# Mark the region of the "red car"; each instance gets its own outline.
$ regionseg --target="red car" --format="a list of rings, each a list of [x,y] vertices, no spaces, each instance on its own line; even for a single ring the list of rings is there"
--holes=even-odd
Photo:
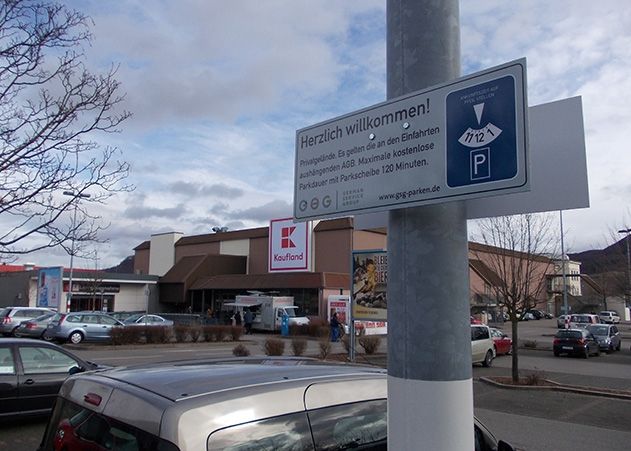
[[[477,319],[472,316],[470,316],[470,323],[473,324],[482,324],[482,322],[478,319]]]
[[[491,336],[494,342],[495,347],[496,351],[496,355],[511,354],[512,350],[512,339],[499,329],[491,328]]]

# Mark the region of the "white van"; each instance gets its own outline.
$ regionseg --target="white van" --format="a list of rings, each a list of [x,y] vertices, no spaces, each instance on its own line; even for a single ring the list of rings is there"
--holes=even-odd
[[[496,357],[496,353],[494,344],[489,327],[485,325],[477,324],[471,324],[472,361],[473,364],[480,363],[486,367],[490,367],[494,358]]]
[[[310,450],[357,449],[378,451],[387,449],[387,374],[385,370],[365,366],[324,364],[308,359],[271,359],[267,358],[242,362],[204,363],[198,362],[158,364],[85,373],[69,378],[63,385],[38,451],[90,449],[98,450],[117,449],[129,451],[256,450]],[[505,442],[498,442],[482,424],[475,420],[475,451],[509,451],[514,449]]]

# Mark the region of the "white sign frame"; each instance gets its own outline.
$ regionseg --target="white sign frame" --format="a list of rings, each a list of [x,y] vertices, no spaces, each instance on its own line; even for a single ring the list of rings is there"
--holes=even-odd
[[[521,59],[317,124],[297,131],[294,194],[294,217],[298,220],[333,217],[524,191],[530,189],[527,124],[526,59]],[[474,158],[490,163],[483,177],[474,176]],[[480,143],[464,142],[467,132],[478,132]],[[471,179],[463,183],[453,182],[455,173]],[[496,121],[501,121],[501,128],[494,127]],[[495,162],[503,161],[490,168],[491,160]]]
[[[293,218],[272,219],[269,226],[268,269],[269,273],[288,272],[300,272],[311,271],[312,249],[312,231],[311,222],[295,222]]]

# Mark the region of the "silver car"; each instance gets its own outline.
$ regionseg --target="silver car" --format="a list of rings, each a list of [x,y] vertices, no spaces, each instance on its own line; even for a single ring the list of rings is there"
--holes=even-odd
[[[174,325],[172,320],[168,320],[158,315],[150,314],[136,314],[131,316],[130,316],[123,320],[124,326],[165,326],[169,327]]]
[[[23,321],[20,324],[14,332],[14,336],[26,338],[44,338],[43,336],[50,322],[56,314],[55,312],[50,312],[35,318]]]
[[[587,330],[595,337],[599,344],[600,350],[609,353],[616,351],[620,351],[621,347],[621,342],[620,333],[617,326],[612,324],[594,324],[587,326]]]
[[[147,365],[87,373],[71,377],[64,383],[39,451],[66,449],[138,449],[171,451],[212,450],[335,450],[348,449],[381,450],[387,448],[387,374],[385,370],[351,365],[322,364],[294,359],[289,361],[265,359],[256,363],[237,363],[179,362]],[[475,451],[490,450],[509,451],[514,448],[504,442],[499,442],[475,419]]]
[[[69,342],[77,344],[83,341],[111,341],[110,331],[115,327],[122,327],[123,323],[102,312],[74,312],[72,313],[59,313],[50,322],[44,336],[45,339],[50,339],[62,342]]]
[[[34,318],[50,312],[55,312],[51,309],[42,307],[7,307],[0,310],[0,333],[6,336],[11,336],[18,327],[22,321]]]

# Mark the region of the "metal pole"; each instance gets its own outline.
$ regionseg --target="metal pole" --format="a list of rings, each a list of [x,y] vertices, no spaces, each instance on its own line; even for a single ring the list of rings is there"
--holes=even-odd
[[[627,291],[625,296],[628,306],[631,301],[631,258],[629,246],[629,237],[631,232],[631,228],[626,228],[617,232],[620,233],[626,234],[626,242],[627,264]]]
[[[77,193],[70,191],[65,191],[62,193],[66,196],[74,197],[75,199],[72,226],[72,236],[71,243],[70,262],[69,275],[68,292],[66,298],[66,312],[70,312],[71,306],[72,297],[73,271],[73,262],[75,251],[76,229],[75,231],[76,224],[76,220],[78,204],[78,200],[81,198],[89,198],[90,194]]]
[[[446,451],[474,449],[473,408],[467,226],[465,206],[463,202],[451,202],[438,205],[402,209],[390,212],[388,228],[388,444],[388,449]],[[387,0],[387,94],[389,99],[458,77],[460,72],[459,0]]]
[[[565,260],[564,235],[562,210],[560,210],[560,220],[561,242],[561,257],[562,269],[563,291],[563,296],[564,314],[567,315],[569,314],[568,308],[567,287],[567,276]],[[566,328],[568,327],[568,323],[566,320]]]

